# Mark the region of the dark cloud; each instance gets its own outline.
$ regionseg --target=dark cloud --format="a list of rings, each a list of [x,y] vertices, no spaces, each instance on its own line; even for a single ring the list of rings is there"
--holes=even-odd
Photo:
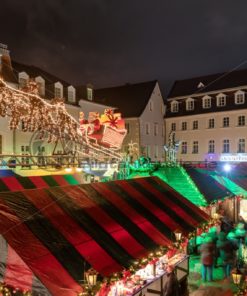
[[[247,59],[246,49],[247,35],[246,1],[239,0],[237,4],[230,0],[206,1],[190,0],[186,1],[174,0],[69,0],[2,0],[0,13],[1,23],[0,32],[1,42],[8,44],[13,59],[26,63],[39,66],[75,84],[91,82],[98,87],[148,80],[159,79],[165,94],[174,80],[195,76],[230,70]]]

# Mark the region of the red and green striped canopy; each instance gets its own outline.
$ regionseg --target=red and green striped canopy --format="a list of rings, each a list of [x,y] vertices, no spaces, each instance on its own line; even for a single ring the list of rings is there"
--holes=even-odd
[[[24,177],[17,175],[13,176],[9,176],[0,178],[0,192],[11,191],[22,191],[26,189],[45,188],[57,186],[76,185],[81,183],[80,180],[80,175],[71,175],[67,174],[69,175],[56,175],[36,176]]]
[[[174,231],[178,229],[185,235],[192,231],[200,224],[209,220],[208,215],[156,177],[138,179],[58,187],[29,190],[18,192],[6,192],[0,194],[0,232],[9,244],[52,295],[75,296],[80,289],[79,283],[83,276],[83,270],[91,266],[103,276],[108,276],[132,265],[134,260],[145,257],[153,250],[160,246],[168,246],[174,238]],[[11,282],[16,281],[16,287],[20,279],[17,275]],[[20,268],[16,273],[22,274]]]

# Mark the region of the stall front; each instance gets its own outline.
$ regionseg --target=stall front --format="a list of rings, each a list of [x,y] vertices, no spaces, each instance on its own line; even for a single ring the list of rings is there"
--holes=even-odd
[[[57,187],[11,192],[0,193],[0,233],[9,249],[15,252],[0,253],[1,265],[6,268],[1,268],[2,288],[17,291],[22,291],[22,295],[32,295],[32,291],[44,295],[74,296],[79,295],[112,295],[116,296],[125,295],[149,295],[163,291],[162,282],[168,265],[176,265],[179,280],[185,279],[188,272],[188,258],[184,253],[188,236],[200,226],[207,223],[209,219],[208,215],[179,194],[158,178],[154,177],[140,179]],[[23,278],[23,266],[27,266],[33,278],[37,279],[41,285],[32,285],[33,280]],[[9,277],[6,271],[7,266],[13,272]],[[98,283],[91,281],[97,277]]]
[[[240,214],[247,217],[247,211],[244,210],[247,209],[247,204],[244,198],[247,196],[247,192],[243,185],[244,176],[243,173],[243,167],[238,173],[238,168],[236,167],[231,171],[226,173],[221,167],[218,169],[210,169],[212,170],[197,168],[190,168],[186,170],[199,189],[204,195],[208,202],[210,214],[213,215],[215,212],[223,210],[224,211],[224,215],[228,216],[231,221],[237,222]]]

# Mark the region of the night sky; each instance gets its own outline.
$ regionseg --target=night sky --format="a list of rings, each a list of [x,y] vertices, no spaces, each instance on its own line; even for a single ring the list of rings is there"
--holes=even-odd
[[[8,45],[13,59],[17,61],[38,66],[51,73],[66,80],[75,85],[80,84],[91,83],[96,87],[105,87],[122,84],[158,79],[165,95],[174,81],[195,76],[229,71],[241,64],[241,68],[247,68],[247,4],[246,0],[149,0],[1,0],[0,13],[1,24],[0,29],[0,42]]]

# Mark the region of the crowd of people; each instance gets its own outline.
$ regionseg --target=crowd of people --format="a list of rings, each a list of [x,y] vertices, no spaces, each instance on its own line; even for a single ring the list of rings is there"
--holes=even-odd
[[[197,242],[196,251],[200,254],[202,267],[201,271],[202,281],[213,281],[213,269],[219,267],[223,268],[224,278],[228,278],[231,274],[232,267],[242,268],[245,263],[245,251],[247,244],[247,223],[240,217],[238,224],[234,226],[234,224],[225,217],[221,217],[221,223],[220,228],[213,227],[206,233],[202,233],[200,237],[197,238]]]

